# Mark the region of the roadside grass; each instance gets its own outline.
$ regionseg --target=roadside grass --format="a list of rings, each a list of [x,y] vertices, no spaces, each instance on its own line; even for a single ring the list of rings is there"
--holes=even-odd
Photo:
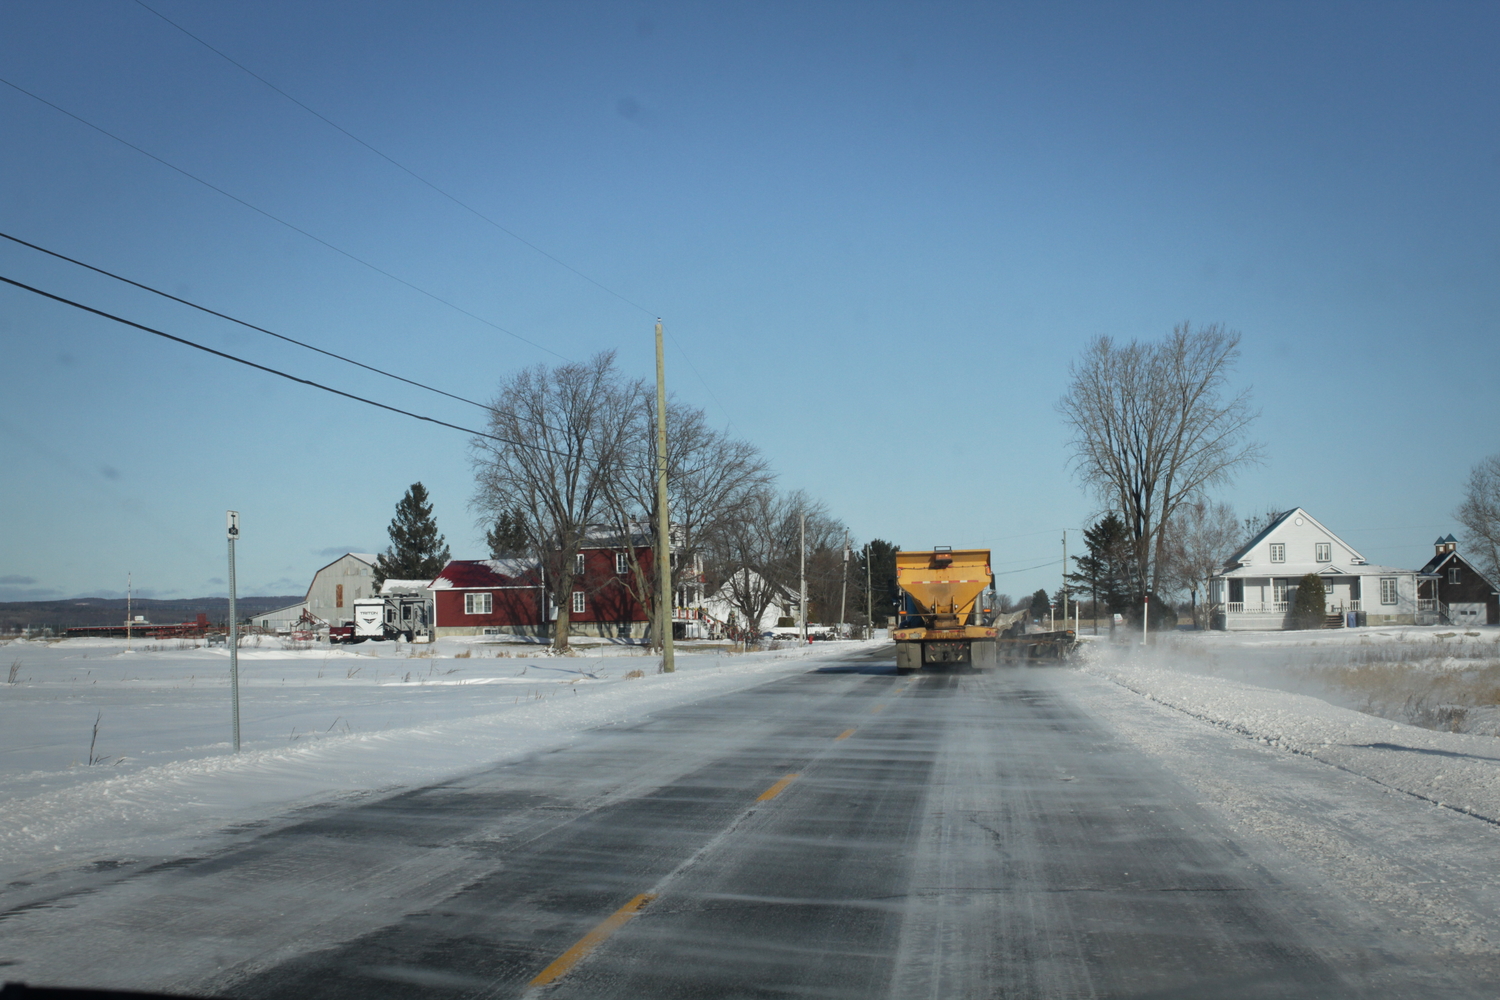
[[[1171,642],[1169,660],[1193,672],[1240,679],[1253,684],[1312,695],[1370,715],[1434,730],[1500,736],[1500,635],[1491,637],[1479,632],[1449,631],[1415,635],[1386,632],[1363,634],[1354,641],[1330,642],[1309,636],[1309,641],[1245,646],[1208,646],[1192,642]]]

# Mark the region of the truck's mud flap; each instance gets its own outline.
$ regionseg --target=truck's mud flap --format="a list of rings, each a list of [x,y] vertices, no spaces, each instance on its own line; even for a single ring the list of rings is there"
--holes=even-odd
[[[919,643],[913,642],[897,642],[896,647],[896,665],[898,674],[909,674],[921,668],[921,648]]]

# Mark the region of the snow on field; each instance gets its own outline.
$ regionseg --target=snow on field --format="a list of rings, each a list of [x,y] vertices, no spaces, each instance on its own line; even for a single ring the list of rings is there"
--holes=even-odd
[[[771,675],[808,670],[808,661],[846,650],[848,642],[743,654],[679,645],[676,674],[657,674],[657,659],[630,645],[585,644],[580,656],[554,657],[542,646],[487,640],[442,640],[430,645],[367,643],[349,647],[298,648],[282,640],[250,638],[239,654],[242,753],[232,754],[229,653],[190,641],[135,641],[130,651],[121,639],[16,640],[0,645],[0,682],[0,718],[0,878],[123,853],[178,855],[223,826],[250,823],[300,805],[406,784],[433,781],[500,760],[560,745],[582,730],[636,719],[655,710],[761,683]]]
[[[1270,747],[1315,759],[1433,803],[1500,825],[1500,740],[1486,733],[1436,731],[1335,704],[1325,696],[1355,700],[1357,694],[1323,676],[1329,673],[1349,685],[1349,671],[1377,665],[1381,684],[1407,683],[1409,691],[1426,691],[1434,675],[1470,678],[1490,672],[1500,651],[1500,628],[1453,630],[1422,628],[1250,634],[1203,633],[1170,635],[1152,647],[1089,643],[1081,657],[1084,669],[1153,701]],[[1381,651],[1377,657],[1361,654],[1372,647]],[[1315,689],[1325,698],[1301,692]]]

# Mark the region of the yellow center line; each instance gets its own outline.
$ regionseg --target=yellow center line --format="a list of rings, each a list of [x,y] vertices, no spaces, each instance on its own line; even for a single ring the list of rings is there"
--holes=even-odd
[[[761,802],[773,800],[794,780],[800,775],[794,773],[787,775],[771,786],[758,796],[756,801]]]
[[[573,967],[618,930],[650,902],[656,898],[656,894],[645,893],[636,896],[597,926],[566,951],[534,978],[528,985],[533,986],[547,985],[565,976]]]
[[[844,731],[833,739],[837,741],[843,740],[853,735],[856,730],[852,728]]]

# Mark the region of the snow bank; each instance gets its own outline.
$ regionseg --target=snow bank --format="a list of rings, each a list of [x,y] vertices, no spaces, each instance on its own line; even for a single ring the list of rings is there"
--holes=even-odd
[[[1120,649],[1099,644],[1086,647],[1080,659],[1083,669],[1158,703],[1283,751],[1309,757],[1436,804],[1500,825],[1500,741],[1491,736],[1438,732],[1375,717],[1307,695],[1194,672],[1202,663],[1170,648]],[[1271,657],[1281,642],[1251,643]]]
[[[230,709],[226,651],[169,642],[123,650],[123,639],[7,643],[4,658],[21,663],[16,684],[0,684],[0,880],[101,857],[187,855],[227,825],[254,824],[293,808],[415,783],[426,783],[566,743],[579,731],[636,720],[666,708],[752,686],[848,651],[854,643],[832,643],[740,655],[683,651],[675,674],[657,674],[653,658],[548,657],[544,650],[505,650],[460,643],[398,648],[385,643],[318,651],[249,648],[240,652],[242,753],[230,753]]]

